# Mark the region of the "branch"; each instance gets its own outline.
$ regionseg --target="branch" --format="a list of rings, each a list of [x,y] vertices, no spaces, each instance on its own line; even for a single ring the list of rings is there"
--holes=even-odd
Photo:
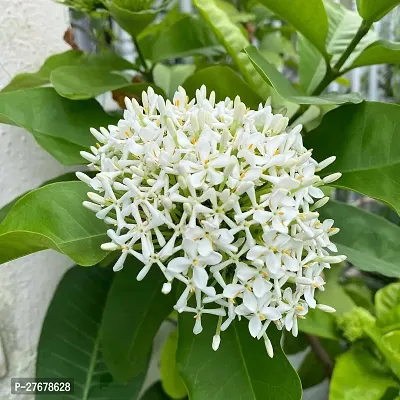
[[[318,337],[314,336],[315,335],[306,334],[306,337],[309,343],[312,350],[317,358],[318,359],[323,363],[325,370],[326,377],[330,379],[332,375],[334,366],[334,362],[332,360],[330,356],[322,345]]]

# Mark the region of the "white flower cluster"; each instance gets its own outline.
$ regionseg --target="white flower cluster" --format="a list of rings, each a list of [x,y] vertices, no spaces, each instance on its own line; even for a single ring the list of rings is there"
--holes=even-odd
[[[334,161],[334,156],[319,163],[311,158],[311,151],[303,147],[300,125],[290,130],[287,118],[280,114],[274,115],[268,105],[260,105],[257,111],[247,109],[238,96],[234,101],[229,99],[216,103],[214,91],[207,98],[205,86],[196,92],[196,98],[189,102],[184,89],[179,88],[171,102],[154,93],[151,88],[142,94],[142,106],[134,99],[125,99],[127,109],[117,126],[90,130],[98,142],[91,153],[81,153],[98,172],[94,179],[80,172],[77,177],[92,187],[96,193],[87,193],[91,201],[83,204],[112,227],[107,232],[111,241],[102,245],[103,250],[123,252],[114,266],[115,271],[121,270],[129,253],[143,263],[143,268],[138,272],[137,279],[142,280],[151,268],[160,268],[166,279],[162,292],[170,293],[172,280],[178,279],[186,286],[175,306],[177,312],[191,312],[195,314],[194,334],[202,332],[201,318],[204,313],[219,316],[212,347],[216,350],[220,342],[220,332],[226,330],[236,317],[249,319],[249,333],[260,340],[263,336],[269,356],[273,356],[273,349],[265,332],[272,321],[280,329],[285,328],[296,336],[298,331],[297,318],[303,318],[309,308],[318,307],[324,311],[333,312],[331,307],[315,304],[314,289],[324,290],[323,270],[344,260],[345,256],[331,256],[327,250],[337,252],[336,246],[330,242],[330,236],[338,232],[331,220],[319,221],[317,209],[328,201],[320,187],[339,178],[341,174],[334,174],[321,179],[316,173]],[[188,305],[189,297],[194,296],[193,306]]]

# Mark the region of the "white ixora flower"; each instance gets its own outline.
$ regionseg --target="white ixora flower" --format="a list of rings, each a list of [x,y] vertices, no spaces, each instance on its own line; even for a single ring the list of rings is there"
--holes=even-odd
[[[318,211],[328,200],[320,187],[341,177],[338,172],[322,179],[316,174],[336,160],[333,156],[318,163],[303,145],[300,125],[288,129],[288,118],[280,114],[273,114],[270,106],[260,104],[257,110],[248,110],[238,97],[217,102],[214,91],[208,97],[204,86],[196,91],[196,98],[190,101],[180,86],[171,103],[154,93],[151,87],[142,95],[141,106],[136,99],[125,99],[126,107],[123,118],[116,126],[90,130],[97,141],[91,152],[80,153],[98,173],[93,179],[78,171],[77,176],[90,187],[89,200],[83,204],[112,227],[107,231],[110,241],[101,245],[104,250],[121,252],[114,268],[115,272],[122,269],[128,256],[136,257],[144,265],[138,269],[137,280],[144,279],[151,268],[159,268],[166,281],[161,290],[167,295],[176,279],[185,285],[175,306],[176,311],[195,313],[194,334],[202,332],[202,314],[209,314],[217,319],[212,348],[218,350],[222,334],[236,318],[249,320],[249,334],[257,339],[263,338],[268,353],[272,358],[273,348],[266,331],[271,322],[297,335],[297,319],[306,317],[309,308],[317,308],[326,312],[334,312],[333,308],[317,303],[314,297],[315,289],[324,290],[323,269],[344,260],[344,256],[331,255],[330,251],[337,252],[336,246],[329,240],[339,230],[333,227],[333,220],[320,221]]]

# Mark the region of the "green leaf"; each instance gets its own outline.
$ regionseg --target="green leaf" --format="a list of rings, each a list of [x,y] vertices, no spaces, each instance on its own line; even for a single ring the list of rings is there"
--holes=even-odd
[[[111,15],[120,26],[134,38],[141,32],[150,24],[151,24],[160,10],[159,9],[155,10],[152,9],[140,11],[131,11],[117,5],[115,1],[107,0],[106,5]]]
[[[328,33],[328,20],[323,1],[321,0],[261,0],[259,1],[280,17],[290,23],[295,29],[309,40],[322,54],[326,55],[325,40]]]
[[[351,350],[338,357],[333,374],[330,387],[329,400],[380,400],[390,386],[394,386],[395,382],[387,372],[380,364],[378,360],[374,359],[371,353],[358,346],[353,346]]]
[[[181,399],[187,396],[187,391],[183,381],[177,369],[176,356],[178,341],[178,333],[175,329],[167,338],[161,353],[160,366],[160,371],[162,386],[166,394],[173,399]]]
[[[390,332],[382,336],[381,341],[383,345],[391,355],[397,362],[400,366],[400,330],[396,330],[391,332]]]
[[[198,89],[204,84],[209,92],[213,90],[216,92],[216,101],[223,101],[227,96],[233,100],[238,94],[242,101],[250,108],[257,109],[259,104],[263,103],[263,99],[234,71],[230,68],[225,66],[212,66],[200,70],[186,80],[183,85],[187,92],[189,98],[194,98],[196,89]]]
[[[400,244],[398,239],[400,236],[400,228],[394,224],[381,217],[347,204],[331,201],[321,209],[320,213],[323,218],[331,218],[335,220],[335,225],[341,229],[339,233],[333,237],[333,241],[338,247],[339,252],[347,255],[349,261],[355,265],[358,269],[373,272],[377,272],[383,275],[393,277],[400,277]]]
[[[80,100],[93,98],[104,93],[127,86],[129,82],[126,78],[115,72],[95,67],[68,66],[58,68],[51,73],[51,82],[59,95],[74,100]]]
[[[361,96],[357,93],[345,94],[333,93],[317,96],[305,96],[295,88],[291,84],[284,75],[280,72],[262,56],[259,50],[255,46],[250,46],[244,49],[250,60],[263,79],[276,90],[277,93],[285,99],[291,102],[299,104],[322,105],[332,104],[357,103],[361,102],[362,100]]]
[[[254,90],[265,100],[269,94],[269,89],[258,74],[245,54],[240,52],[249,45],[248,39],[244,37],[239,27],[232,22],[227,14],[221,9],[217,5],[213,0],[194,0],[194,4],[211,28],[221,43],[225,48],[235,63],[239,71]]]
[[[305,319],[300,319],[298,322],[299,330],[305,333],[333,340],[339,340],[340,338],[337,332],[335,318],[332,314],[323,312],[318,309],[310,309]]]
[[[275,399],[284,400],[300,400],[302,396],[300,380],[280,347],[280,332],[274,327],[270,327],[267,332],[271,340],[274,350],[274,355],[272,359],[267,355],[263,341],[252,338],[249,333],[246,321],[234,322],[222,335],[220,348],[215,352],[210,348],[217,321],[215,317],[203,315],[202,319],[204,330],[200,335],[193,335],[193,317],[182,314],[179,317],[179,338],[177,355],[178,367],[185,382],[191,400],[201,400],[205,399],[222,400],[230,399],[263,400]]]
[[[23,73],[16,76],[13,79],[1,92],[6,92],[42,86],[50,83],[50,77],[52,72],[56,69],[69,66],[90,67],[96,67],[111,70],[115,70],[138,69],[135,65],[120,57],[114,53],[110,52],[100,53],[84,53],[80,51],[72,50],[66,52],[50,56],[41,67],[40,70],[34,73]]]
[[[331,0],[325,0],[324,3],[328,16],[329,24],[329,29],[326,42],[327,49],[329,54],[332,54],[331,64],[334,65],[347,48],[361,26],[362,20],[357,14],[358,13],[349,10],[342,5],[335,3]],[[348,67],[359,54],[367,47],[378,39],[377,35],[374,31],[370,30],[363,38],[353,51],[352,53],[344,65],[344,67]]]
[[[108,254],[100,249],[101,244],[107,241],[106,226],[103,221],[97,219],[93,213],[82,206],[82,202],[87,198],[86,194],[88,190],[87,186],[80,182],[61,182],[48,185],[30,192],[19,200],[8,214],[0,226],[0,264],[35,252],[50,248],[67,255],[77,263],[84,266],[93,265],[103,259]]]
[[[374,307],[372,291],[361,278],[354,278],[348,283],[346,282],[343,287],[346,293],[353,301],[358,307],[362,307],[366,309],[373,314],[375,313],[375,307]]]
[[[363,19],[369,22],[376,22],[382,18],[395,7],[400,4],[400,0],[378,0],[380,1],[372,0],[357,0],[357,6],[359,14],[361,15]]]
[[[82,59],[83,53],[80,51],[70,50],[63,53],[53,55],[49,57],[38,71],[34,73],[24,73],[16,75],[8,85],[3,88],[1,92],[7,92],[11,91],[31,88],[41,86],[49,83],[52,70],[61,66],[74,65],[80,60]]]
[[[52,88],[35,88],[5,93],[0,93],[0,122],[20,126],[32,133],[39,145],[47,151],[61,163],[66,165],[83,164],[88,163],[80,156],[79,151],[88,149],[95,141],[90,133],[90,127],[107,126],[116,122],[114,118],[105,113],[99,103],[94,100],[74,101],[60,97]]]
[[[336,310],[335,316],[340,316],[352,310],[356,306],[352,299],[347,295],[343,287],[339,282],[339,278],[341,271],[342,267],[334,264],[331,268],[324,271],[325,279],[326,283],[324,291],[318,291],[315,296],[318,303],[325,304],[334,307]]]
[[[192,75],[196,68],[196,66],[191,64],[183,64],[168,66],[161,64],[157,64],[153,71],[153,75],[155,84],[159,86],[166,94],[168,98],[172,99],[175,92],[178,88],[178,86],[182,85],[187,78]]]
[[[386,331],[392,331],[390,330],[400,329],[400,283],[393,283],[386,286],[378,291],[375,296],[375,303],[377,318],[377,325],[381,328]]]
[[[297,45],[300,59],[298,72],[299,74],[301,89],[307,94],[311,94],[322,80],[324,77],[327,70],[326,61],[318,50],[303,36],[299,34]]]
[[[347,105],[336,109],[326,114],[318,128],[308,134],[305,139],[306,147],[314,149],[313,156],[316,160],[321,161],[329,156],[336,155],[337,161],[322,171],[324,175],[339,171],[344,175],[334,185],[355,191],[384,202],[400,213],[400,183],[398,179],[400,172],[400,146],[400,106],[389,104],[369,102],[364,102],[357,105]]]
[[[362,51],[358,57],[354,61],[351,66],[351,68],[355,68],[363,66],[378,64],[400,64],[400,43],[393,42],[389,41],[381,40],[373,43]]]
[[[141,400],[168,400],[171,398],[170,397],[166,395],[162,388],[161,382],[157,382],[151,386],[144,394],[141,398]]]
[[[102,323],[103,347],[104,359],[110,371],[118,381],[125,382],[131,379],[141,372],[146,364],[151,349],[154,336],[165,318],[169,315],[173,308],[174,298],[172,294],[167,296],[161,293],[161,288],[165,279],[157,267],[153,267],[143,281],[137,281],[136,277],[142,266],[137,260],[132,260],[125,268],[118,273],[114,280],[107,299]]]
[[[78,180],[75,174],[75,173],[70,172],[72,173],[67,173],[47,181],[40,185],[40,187],[48,185],[52,183],[70,181],[74,181]],[[8,203],[0,209],[0,223],[4,220],[6,216],[19,199],[20,199],[24,196],[30,192],[25,192]]]
[[[223,48],[218,41],[213,33],[204,21],[191,15],[186,15],[164,30],[152,44],[150,57],[153,62],[157,62],[172,58],[180,58],[197,55],[211,56],[223,53]]]
[[[44,321],[38,347],[38,352],[36,368],[36,378],[66,378],[74,380],[74,391],[73,398],[86,400],[103,398],[109,400],[129,400],[138,397],[145,375],[145,370],[134,380],[125,385],[120,385],[113,381],[112,377],[107,370],[102,356],[100,326],[106,299],[114,274],[112,270],[97,267],[85,268],[75,266],[66,273],[58,286],[51,302]],[[38,394],[34,397],[38,400],[47,399],[47,395]]]

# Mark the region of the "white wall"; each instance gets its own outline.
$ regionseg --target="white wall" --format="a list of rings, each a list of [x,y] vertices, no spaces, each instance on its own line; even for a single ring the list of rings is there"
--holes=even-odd
[[[47,251],[29,256],[0,266],[0,330],[7,361],[7,376],[0,380],[0,399],[4,400],[21,398],[31,400],[28,396],[21,397],[10,394],[10,377],[34,377],[36,347],[42,322],[50,299],[59,280],[71,262],[55,252]],[[21,72],[35,71],[49,55],[66,50],[68,46],[63,42],[63,34],[67,27],[67,9],[51,0],[0,0],[0,88],[6,85],[12,76]],[[36,187],[44,181],[63,173],[66,170],[38,146],[29,133],[19,128],[0,124],[0,207],[26,191]]]

